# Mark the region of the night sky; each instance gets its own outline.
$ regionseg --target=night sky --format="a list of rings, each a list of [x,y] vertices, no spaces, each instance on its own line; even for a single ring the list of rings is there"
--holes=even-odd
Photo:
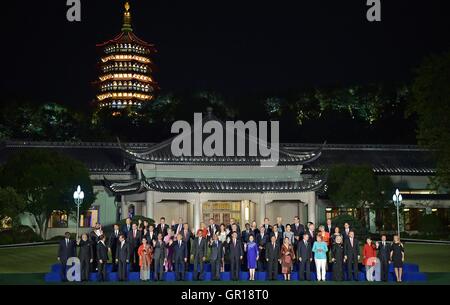
[[[448,13],[444,8],[445,1],[382,0],[382,22],[369,23],[366,19],[366,0],[305,1],[301,0],[279,1],[201,1],[133,0],[132,4],[133,26],[136,34],[141,38],[156,45],[159,52],[154,59],[158,69],[155,77],[163,91],[194,90],[213,90],[228,94],[247,94],[294,89],[303,87],[376,82],[407,82],[411,80],[414,69],[426,55],[447,50],[449,45],[448,32],[450,28]],[[1,81],[2,103],[9,98],[20,97],[37,103],[57,102],[87,110],[95,94],[90,84],[96,77],[97,52],[94,44],[111,39],[120,32],[122,22],[123,0],[82,0],[82,22],[69,23],[66,18],[66,0],[44,1],[11,1],[2,4],[2,72]]]

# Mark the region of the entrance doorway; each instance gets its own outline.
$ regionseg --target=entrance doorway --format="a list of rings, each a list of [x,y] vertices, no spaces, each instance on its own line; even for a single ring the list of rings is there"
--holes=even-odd
[[[241,222],[241,201],[210,201],[203,203],[202,210],[203,217],[202,218],[204,223],[208,226],[209,219],[213,218],[216,224],[224,223],[226,225],[230,224],[230,219],[234,218],[238,224]]]

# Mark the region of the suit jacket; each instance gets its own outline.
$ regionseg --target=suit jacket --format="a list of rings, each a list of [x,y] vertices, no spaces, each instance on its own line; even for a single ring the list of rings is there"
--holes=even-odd
[[[156,260],[161,259],[165,259],[166,257],[166,246],[163,240],[160,244],[159,241],[156,241],[156,243],[154,247],[153,255],[153,259]]]
[[[229,250],[229,254],[230,258],[239,258],[244,255],[243,254],[242,244],[240,240],[238,238],[236,241],[236,244],[234,244],[233,240],[230,240],[230,241],[228,245]]]
[[[356,238],[353,238],[353,248],[350,241],[350,238],[347,238],[344,243],[344,256],[345,254],[348,258],[349,259],[356,258],[360,255],[360,251],[359,242]]]
[[[80,248],[79,251],[79,256],[78,256],[80,260],[85,260],[83,259],[89,260],[93,258],[93,249],[92,244],[90,240],[84,241],[85,240],[81,240],[78,246]]]
[[[385,261],[385,262],[390,260],[391,244],[386,241],[385,243],[385,247],[380,240],[379,244],[377,256],[380,260],[381,261]]]
[[[285,228],[283,224],[277,224],[278,228],[278,231],[282,233],[280,234],[283,234],[285,230]]]
[[[312,248],[311,243],[307,242],[307,245],[305,245],[305,243],[303,239],[299,241],[297,247],[297,258],[302,258],[302,261],[304,261],[308,260],[312,258]]]
[[[266,244],[265,255],[266,259],[273,260],[278,260],[280,257],[280,247],[279,243],[276,242],[274,247],[271,241]]]
[[[102,260],[105,264],[107,262],[108,258],[108,249],[106,245],[101,242],[98,242],[97,247],[97,258],[98,260]]]
[[[134,237],[133,230],[131,230],[128,234],[127,238],[127,242],[131,250],[137,249],[140,245],[142,240],[142,232],[138,230],[136,230],[136,237]]]
[[[246,231],[248,230],[244,230],[244,232],[243,230],[241,234],[242,236],[242,241],[246,243],[248,243],[249,239],[249,236],[252,235],[253,235],[253,231],[252,230]]]
[[[276,243],[281,245],[283,238],[283,234],[279,232],[278,233],[276,240]],[[274,236],[275,236],[275,232],[271,232],[270,234],[270,238],[269,238],[268,242],[271,242],[271,237]]]
[[[70,238],[67,244],[66,245],[66,240],[64,237],[64,239],[60,241],[58,252],[58,257],[59,257],[61,261],[67,261],[68,258],[77,256],[76,255],[76,244],[74,240],[70,240]]]
[[[121,231],[125,236],[126,239],[128,236],[128,232],[132,230],[132,225],[130,224],[129,230],[126,224],[124,226],[123,224]]]
[[[345,230],[345,227],[344,229],[340,231],[342,235],[344,242],[348,237],[348,236]],[[349,232],[353,229],[349,228]]]
[[[200,243],[198,237],[196,237],[193,242],[192,247],[192,253],[190,254],[194,255],[194,258],[199,258],[206,257],[207,255],[207,239],[202,237]]]
[[[173,251],[173,261],[176,261],[180,259],[183,260],[186,258],[188,258],[187,247],[187,243],[183,241],[181,241],[181,247],[178,241],[176,241],[178,240],[174,241],[172,245]]]
[[[264,225],[265,229],[265,233],[268,234],[272,233],[272,227],[269,223],[269,225]]]
[[[208,226],[207,228],[208,232],[210,238],[212,238],[212,237],[214,233],[214,228],[216,233],[219,232],[220,228],[219,225],[215,224],[213,226],[209,225]]]
[[[332,224],[330,229],[328,226],[328,225],[323,226],[325,227],[325,232],[326,232],[330,233],[330,237],[333,233],[334,234],[335,225],[334,227]]]
[[[309,229],[305,229],[307,230],[305,231],[309,236],[308,242],[312,245],[314,244],[316,238],[316,234],[314,231],[311,235],[311,233]]]
[[[119,243],[120,245],[119,238],[120,232],[118,232],[117,238],[114,231],[110,234],[108,242],[108,248],[111,248],[111,251],[114,253],[117,247]]]
[[[210,249],[211,247],[210,260],[221,260],[223,257],[223,252],[222,245],[221,241],[217,241],[217,245],[215,241],[212,241],[212,244],[209,244]]]
[[[241,231],[240,227],[238,223],[235,223],[237,227],[237,233],[241,233]],[[227,226],[228,229],[231,233],[232,229],[232,224],[230,224],[228,225]]]
[[[172,229],[175,235],[177,234],[177,231],[180,226],[180,234],[183,230],[183,223],[179,224],[176,224],[172,226]]]
[[[155,229],[155,231],[159,234],[160,232],[163,236],[163,237],[167,235],[167,230],[169,229],[169,225],[165,224],[164,225],[162,228],[161,224],[158,224]]]
[[[304,225],[300,223],[299,223],[297,228],[295,224],[291,224],[291,229],[293,233],[294,231],[294,236],[298,236],[302,238],[303,235],[305,231]]]
[[[117,244],[116,253],[116,259],[119,259],[119,261],[124,262],[125,262],[130,259],[130,249],[128,243],[125,241],[124,245],[122,247],[120,241],[118,245]]]

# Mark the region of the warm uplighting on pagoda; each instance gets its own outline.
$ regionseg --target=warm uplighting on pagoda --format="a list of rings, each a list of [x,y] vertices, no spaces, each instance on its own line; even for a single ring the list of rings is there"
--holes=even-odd
[[[122,31],[118,36],[111,40],[101,44],[97,45],[101,53],[99,65],[100,69],[100,74],[97,83],[98,92],[97,97],[97,108],[107,107],[113,109],[117,109],[111,114],[118,115],[117,110],[127,108],[136,109],[141,107],[153,99],[157,85],[153,80],[152,76],[153,68],[151,57],[156,51],[153,45],[146,42],[138,38],[133,32],[131,21],[130,3],[126,0],[123,21]]]

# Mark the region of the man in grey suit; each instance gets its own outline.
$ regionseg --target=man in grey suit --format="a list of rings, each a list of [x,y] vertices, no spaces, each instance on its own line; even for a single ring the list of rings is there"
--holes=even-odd
[[[302,240],[298,242],[297,249],[297,257],[299,261],[299,280],[304,280],[305,278],[305,271],[306,273],[306,280],[310,281],[310,265],[313,257],[312,254],[312,249],[311,244],[309,241],[309,236],[308,232],[303,234],[303,238]]]
[[[164,264],[166,260],[166,250],[165,252],[166,247],[164,242],[162,233],[158,233],[157,240],[158,241],[154,241],[154,250],[153,255],[154,265],[155,281],[161,280],[162,281],[163,280],[164,268]]]
[[[185,263],[187,263],[188,254],[187,253],[187,248],[186,244],[183,240],[183,235],[180,233],[176,236],[177,240],[172,246],[174,251],[173,254],[173,262],[175,270],[176,275],[176,279],[177,281],[182,280],[184,280],[185,267]]]
[[[207,243],[206,238],[203,238],[201,229],[197,233],[197,237],[194,239],[192,247],[192,251],[191,255],[194,261],[194,265],[193,278],[195,280],[203,280],[204,270],[204,263],[206,259],[207,251]]]
[[[121,281],[126,281],[127,279],[127,265],[129,262],[130,254],[130,250],[128,244],[126,243],[125,236],[124,234],[120,234],[119,237],[119,243],[116,248],[116,252],[115,255],[116,259],[116,263],[118,263],[118,280]]]
[[[210,241],[209,247],[211,248],[210,259],[212,276],[212,280],[220,280],[220,267],[223,260],[223,252],[222,245],[221,241],[218,240],[218,234],[216,233],[217,234],[213,234],[212,238]]]

